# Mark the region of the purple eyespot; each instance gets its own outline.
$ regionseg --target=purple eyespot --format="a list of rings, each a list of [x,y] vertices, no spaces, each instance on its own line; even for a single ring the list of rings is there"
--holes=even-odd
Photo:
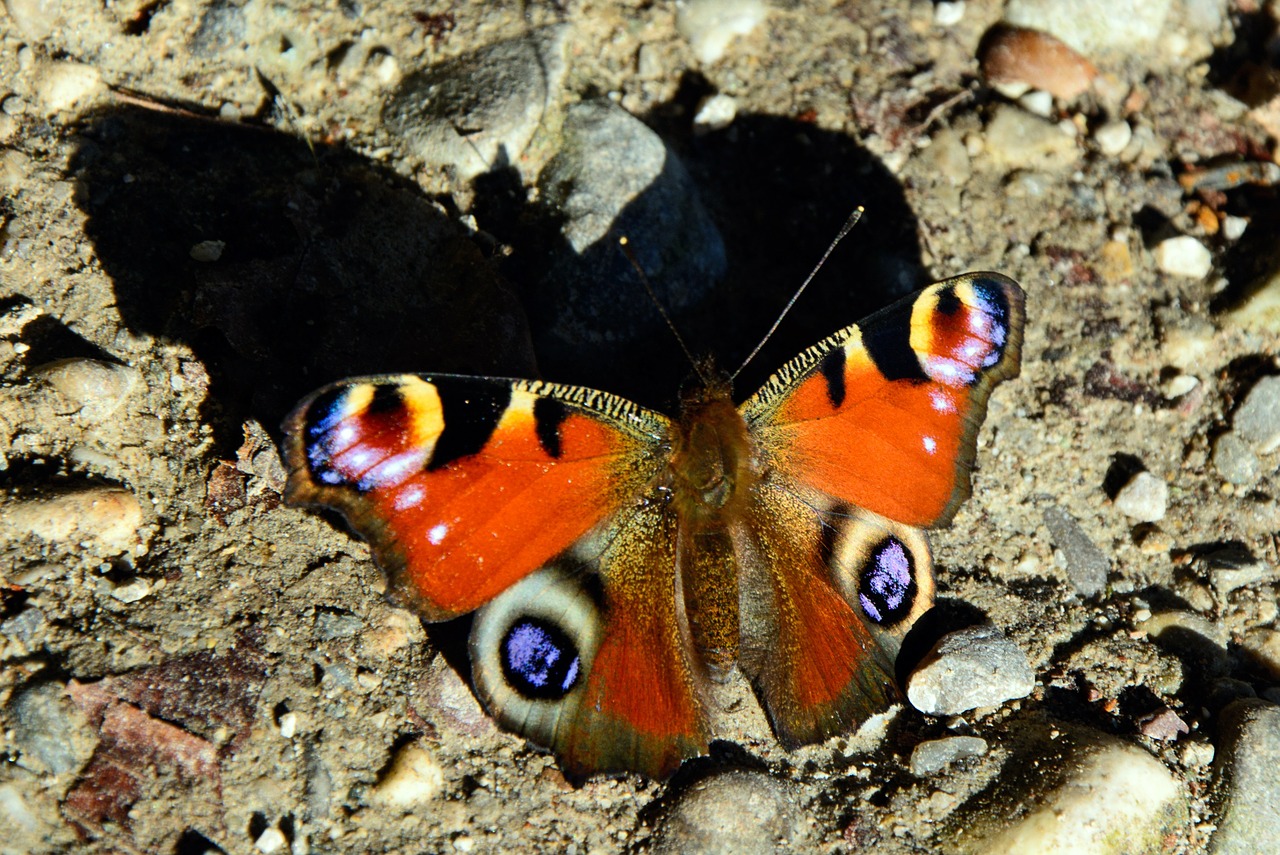
[[[889,536],[873,550],[870,558],[862,570],[859,586],[859,602],[864,612],[874,623],[884,626],[891,626],[899,622],[909,614],[916,595],[914,563],[910,552],[899,539]]]
[[[576,684],[580,669],[580,661],[577,649],[567,634],[550,622],[540,618],[525,617],[516,621],[507,632],[501,642],[501,665],[508,684],[519,693],[530,699],[554,700],[564,697]]]

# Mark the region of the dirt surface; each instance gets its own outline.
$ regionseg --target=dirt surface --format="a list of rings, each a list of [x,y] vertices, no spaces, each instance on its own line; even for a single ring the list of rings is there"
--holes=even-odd
[[[1184,32],[1141,53],[1099,57],[1096,89],[1052,113],[1076,134],[1035,161],[1016,161],[989,136],[998,113],[1019,108],[981,83],[977,59],[981,37],[1001,17],[1000,3],[969,2],[958,24],[939,26],[932,3],[781,3],[712,64],[696,60],[667,3],[510,4],[91,2],[11,1],[0,25],[0,451],[6,507],[40,511],[38,531],[6,524],[0,544],[0,753],[0,801],[24,821],[0,851],[252,852],[279,837],[281,851],[615,851],[652,844],[668,812],[704,778],[725,769],[767,769],[801,819],[781,837],[797,850],[931,851],[936,822],[995,778],[1026,732],[1060,718],[1144,744],[1186,786],[1192,816],[1167,851],[1197,851],[1214,824],[1207,768],[1184,749],[1209,739],[1222,691],[1261,692],[1276,684],[1235,643],[1277,620],[1277,455],[1261,454],[1261,474],[1242,487],[1227,483],[1210,460],[1213,446],[1258,378],[1276,373],[1277,329],[1225,321],[1219,312],[1275,262],[1275,188],[1258,185],[1190,192],[1177,179],[1197,165],[1270,161],[1267,73],[1239,82],[1265,58],[1268,13],[1238,0],[1215,32]],[[525,305],[542,225],[529,178],[555,148],[555,112],[585,97],[608,97],[650,125],[684,161],[725,240],[730,271],[703,309],[679,320],[696,350],[731,362],[749,350],[856,203],[868,210],[739,390],[823,335],[925,282],[969,270],[1001,270],[1029,293],[1021,377],[998,388],[980,437],[972,499],[934,540],[941,597],[986,616],[1027,652],[1039,682],[1031,698],[965,717],[992,750],[939,787],[905,770],[912,745],[957,725],[904,710],[879,733],[786,752],[746,692],[727,704],[723,743],[665,784],[629,777],[570,784],[552,759],[490,724],[457,673],[465,629],[428,627],[386,599],[384,579],[337,518],[282,506],[278,424],[304,393],[340,376],[402,370],[458,371],[563,380],[615,373],[608,390],[668,408],[688,366],[675,347],[617,353],[616,366],[537,360]],[[515,168],[468,183],[406,157],[380,121],[381,106],[406,73],[562,20],[572,25],[567,74],[543,129]],[[1060,506],[1111,562],[1106,589],[1092,598],[1078,595],[1042,514]],[[1163,610],[1198,614],[1225,649],[1219,659],[1153,641],[1140,623]],[[1143,468],[1169,484],[1167,511],[1152,523],[1130,519],[1111,500]],[[1216,257],[1209,276],[1166,275],[1150,250],[1177,233],[1195,235]],[[419,782],[435,794],[407,809],[384,786],[397,755],[421,746]],[[730,128],[695,136],[690,116],[714,92],[734,97],[738,113]],[[1141,717],[1168,705],[1192,728],[1177,742],[1140,735]],[[1210,585],[1223,547],[1257,572],[1238,588]],[[1135,136],[1121,153],[1104,155],[1093,131],[1124,118]],[[88,358],[118,369],[67,371],[59,360]],[[1251,220],[1238,241],[1222,232],[1226,215]],[[40,753],[30,722],[65,747]],[[1177,395],[1180,374],[1199,382]]]

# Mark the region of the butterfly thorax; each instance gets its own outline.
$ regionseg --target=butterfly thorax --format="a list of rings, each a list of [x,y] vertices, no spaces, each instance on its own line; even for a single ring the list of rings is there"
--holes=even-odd
[[[746,423],[732,402],[727,382],[703,388],[684,396],[670,463],[670,472],[677,512],[686,520],[700,527],[717,528],[731,516],[758,479],[757,468]]]

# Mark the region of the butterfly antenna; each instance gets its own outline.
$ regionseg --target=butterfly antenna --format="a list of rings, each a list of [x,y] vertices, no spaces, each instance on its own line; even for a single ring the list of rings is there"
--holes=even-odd
[[[652,302],[677,341],[702,383],[709,386],[712,382],[705,374],[703,369],[693,355],[663,304],[656,295],[649,280],[629,246],[629,242],[626,236],[621,236],[619,240],[620,249],[633,267]]]
[[[864,212],[864,207],[860,205],[853,211],[812,270],[797,289],[779,314],[771,327],[730,378],[732,381],[755,358],[775,332],[796,303],[801,295],[828,259],[836,247],[860,220]]]

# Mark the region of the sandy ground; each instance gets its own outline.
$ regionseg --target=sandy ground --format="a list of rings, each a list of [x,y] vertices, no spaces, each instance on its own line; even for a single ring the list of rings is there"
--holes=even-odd
[[[701,64],[675,30],[672,4],[358,3],[14,2],[0,22],[0,474],[10,508],[40,508],[43,537],[7,525],[0,550],[0,621],[27,615],[0,640],[1,792],[25,819],[5,851],[247,852],[273,827],[294,851],[517,851],[541,846],[602,853],[644,844],[698,779],[723,768],[767,768],[802,819],[786,836],[797,848],[832,850],[882,840],[883,851],[930,851],[935,819],[995,778],[1021,732],[1047,717],[1082,723],[1144,745],[1187,785],[1193,817],[1169,850],[1196,851],[1214,817],[1204,795],[1209,773],[1180,748],[1208,737],[1213,675],[1265,688],[1256,666],[1234,653],[1213,672],[1191,653],[1155,644],[1139,626],[1144,612],[1195,612],[1225,644],[1276,622],[1276,455],[1246,487],[1227,484],[1211,462],[1212,446],[1255,381],[1275,371],[1276,332],[1223,321],[1217,310],[1274,262],[1275,198],[1270,186],[1190,193],[1176,179],[1195,164],[1269,158],[1269,132],[1230,82],[1261,55],[1265,13],[1242,1],[1229,7],[1240,31],[1198,32],[1123,58],[1097,57],[1102,88],[1053,113],[1079,131],[1045,152],[1012,154],[986,137],[1007,101],[979,83],[975,53],[1000,4],[970,1],[959,24],[939,26],[931,3],[781,3],[717,62]],[[1031,698],[970,718],[992,752],[941,791],[903,770],[912,745],[945,725],[907,712],[882,740],[841,739],[788,754],[748,698],[732,706],[716,759],[693,764],[667,785],[629,777],[570,786],[550,758],[492,727],[456,673],[457,629],[430,628],[386,599],[383,579],[336,518],[281,506],[278,424],[298,398],[324,381],[372,371],[435,370],[581,379],[570,360],[536,360],[521,299],[536,209],[512,173],[472,185],[403,157],[380,121],[381,105],[405,73],[558,20],[574,26],[560,102],[607,96],[656,129],[686,163],[725,240],[730,269],[708,312],[685,319],[695,350],[734,357],[748,349],[856,203],[869,210],[761,360],[763,370],[911,286],[967,270],[996,269],[1022,282],[1029,296],[1022,376],[996,392],[981,436],[972,500],[935,540],[941,596],[984,613],[1026,651],[1040,682]],[[1106,591],[1078,597],[1042,516],[1052,504],[1064,508],[1111,563]],[[609,390],[667,407],[687,368],[676,349],[618,355]],[[1176,232],[1197,236],[1219,262],[1208,277],[1162,274],[1150,248]],[[1170,485],[1162,518],[1139,524],[1113,505],[1115,489],[1142,468]],[[377,785],[405,746],[420,747],[427,801],[408,811]],[[1209,556],[1228,545],[1263,568],[1235,591],[1211,587]],[[695,137],[689,119],[702,97],[719,91],[737,100],[731,129]],[[1179,744],[1139,736],[1140,717],[1169,705],[1192,727]],[[1104,155],[1091,133],[1114,117],[1136,130],[1123,153]],[[65,751],[39,754],[23,721],[46,722]],[[100,359],[128,370],[67,373],[56,360]],[[1252,219],[1238,242],[1220,230],[1225,214]],[[537,139],[521,169],[530,172],[555,139]],[[192,258],[206,240],[226,243],[218,260]],[[32,688],[50,685],[45,716],[34,712]],[[1199,382],[1186,393],[1170,382],[1185,373]]]

